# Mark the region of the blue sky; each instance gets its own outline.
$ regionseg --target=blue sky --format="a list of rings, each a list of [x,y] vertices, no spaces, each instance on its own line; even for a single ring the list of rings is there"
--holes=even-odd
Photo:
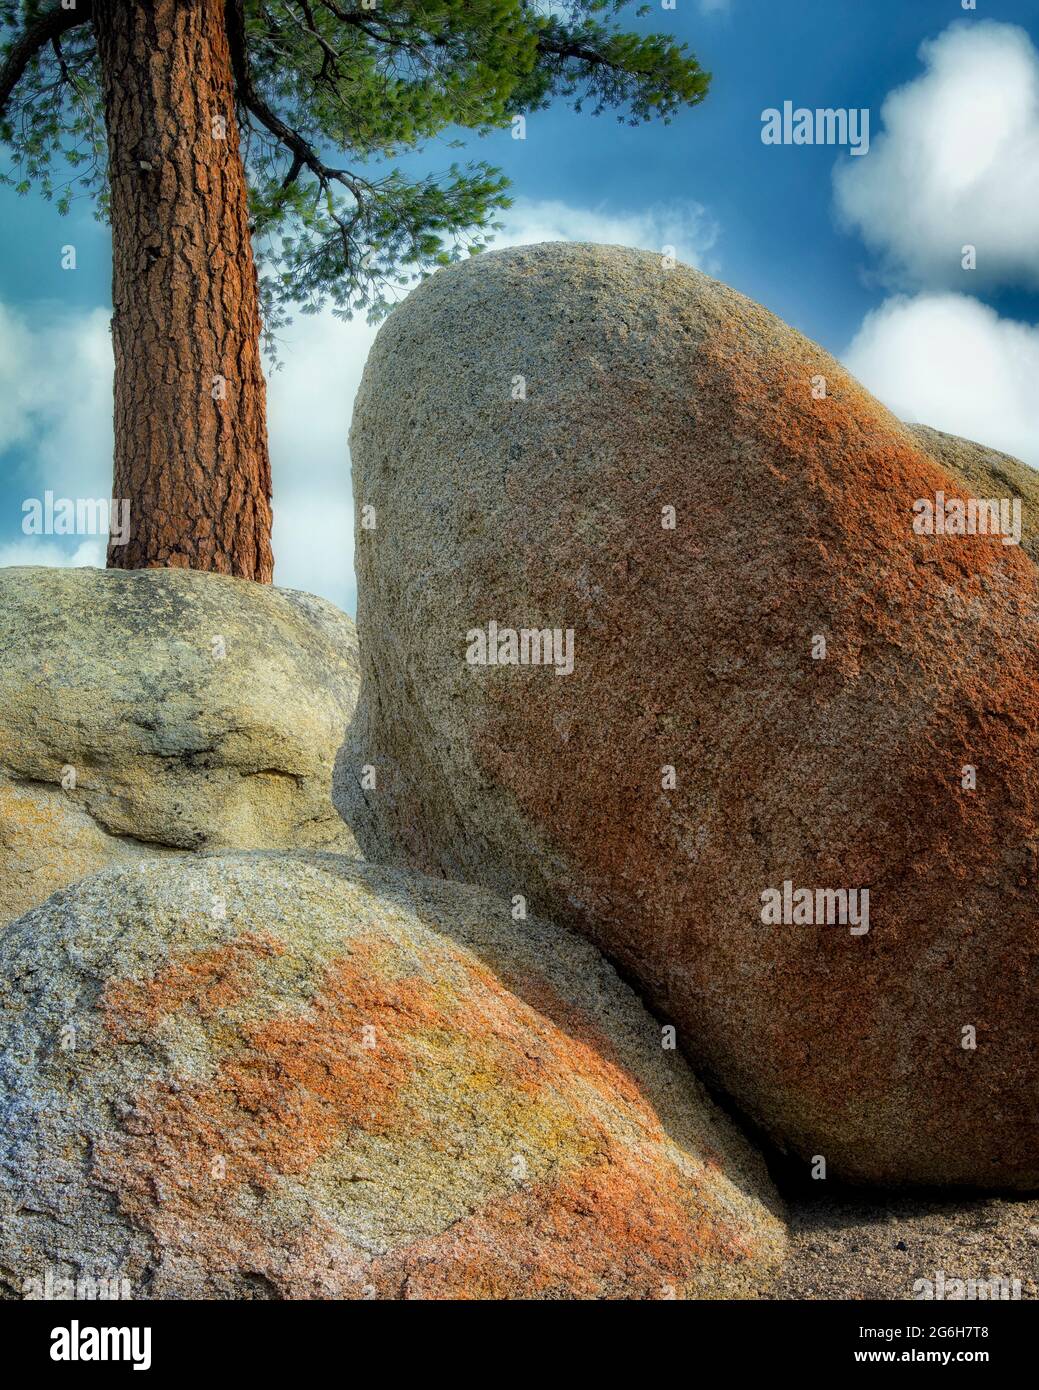
[[[992,443],[1039,467],[1039,0],[978,0],[975,12],[954,0],[677,0],[673,11],[656,4],[643,24],[681,36],[715,77],[707,102],[666,126],[622,127],[613,115],[577,116],[562,106],[529,119],[525,141],[504,132],[468,143],[472,154],[503,167],[517,197],[502,242],[564,238],[676,247],[679,255],[743,291],[840,356],[896,413]],[[91,538],[22,536],[22,500],[50,489],[60,496],[104,496],[110,487],[109,239],[84,206],[65,219],[38,198],[0,191],[0,563],[102,563],[103,544]],[[299,319],[284,339],[285,368],[270,381],[270,424],[274,474],[276,582],[324,594],[353,611],[352,527],[346,435],[353,395],[373,330],[324,316]],[[765,145],[761,112],[789,100],[797,107],[869,108],[871,144],[862,158],[828,145]],[[459,153],[435,143],[420,157],[423,167],[441,168]],[[968,243],[977,247],[977,270],[963,270],[960,251]],[[61,270],[61,246],[76,246],[77,269]]]

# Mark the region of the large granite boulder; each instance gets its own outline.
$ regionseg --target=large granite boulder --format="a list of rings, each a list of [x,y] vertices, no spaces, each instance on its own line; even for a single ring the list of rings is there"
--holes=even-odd
[[[533,919],[514,921],[512,905],[482,890],[361,864],[330,854],[240,853],[171,859],[110,868],[56,895],[9,926],[0,941],[0,1285],[15,1296],[60,1284],[123,1279],[138,1298],[664,1298],[753,1296],[769,1285],[786,1248],[779,1206],[760,1159],[707,1097],[635,996],[586,940]]]
[[[352,440],[356,504],[362,685],[357,715],[336,769],[336,800],[368,855],[525,895],[538,910],[581,928],[639,983],[650,1005],[677,1024],[687,1054],[779,1143],[817,1168],[852,1180],[1031,1187],[1039,1182],[1039,632],[1035,563],[1002,535],[917,534],[917,503],[966,494],[918,440],[821,349],[730,288],[652,254],[607,247],[546,244],[488,254],[435,274],[390,315],[374,344],[357,401]]]
[[[301,847],[356,851],[355,842],[331,806],[331,774],[343,722],[353,714],[358,678],[356,633],[352,621],[324,599],[227,577],[176,569],[136,571],[4,567],[0,579],[0,926],[57,889],[107,864],[174,850]]]

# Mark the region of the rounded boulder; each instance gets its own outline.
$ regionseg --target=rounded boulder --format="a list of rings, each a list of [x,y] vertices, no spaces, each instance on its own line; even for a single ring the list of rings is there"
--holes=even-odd
[[[532,918],[516,922],[510,904],[482,890],[318,853],[240,853],[158,860],[106,869],[23,915],[0,938],[0,1282],[12,1296],[47,1297],[47,1287],[112,1287],[132,1298],[565,1299],[753,1297],[767,1287],[784,1258],[785,1228],[764,1165],[728,1119],[711,1104],[659,1026],[588,941]]]
[[[949,498],[968,516],[965,485],[822,349],[731,288],[655,254],[610,247],[546,243],[488,254],[436,273],[391,314],[373,345],[351,431],[356,502],[377,524],[357,529],[362,694],[336,773],[336,801],[367,854],[527,897],[536,909],[582,930],[638,982],[649,1005],[677,1025],[684,1050],[780,1146],[834,1176],[869,1182],[1029,1187],[1039,1184],[1039,571],[1012,535],[946,526]]]

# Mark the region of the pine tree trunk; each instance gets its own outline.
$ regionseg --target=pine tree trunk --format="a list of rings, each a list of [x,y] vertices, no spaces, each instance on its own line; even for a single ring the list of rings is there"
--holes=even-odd
[[[257,280],[249,232],[245,176],[239,146],[223,0],[94,0],[93,11],[102,75],[108,139],[113,243],[113,336],[115,363],[115,456],[113,497],[129,499],[131,538],[126,546],[109,545],[108,566],[128,569],[173,566],[225,573],[267,582],[272,578],[270,485]]]

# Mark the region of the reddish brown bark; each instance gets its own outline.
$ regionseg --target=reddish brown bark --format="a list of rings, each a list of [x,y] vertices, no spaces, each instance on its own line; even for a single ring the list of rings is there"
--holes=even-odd
[[[249,232],[245,174],[240,152],[223,0],[94,0],[93,15],[101,66],[108,138],[113,242],[113,337],[115,360],[115,455],[113,496],[130,500],[131,539],[124,547],[109,545],[108,566],[128,569],[171,566],[213,571],[269,582],[272,576],[270,483],[257,279]]]

